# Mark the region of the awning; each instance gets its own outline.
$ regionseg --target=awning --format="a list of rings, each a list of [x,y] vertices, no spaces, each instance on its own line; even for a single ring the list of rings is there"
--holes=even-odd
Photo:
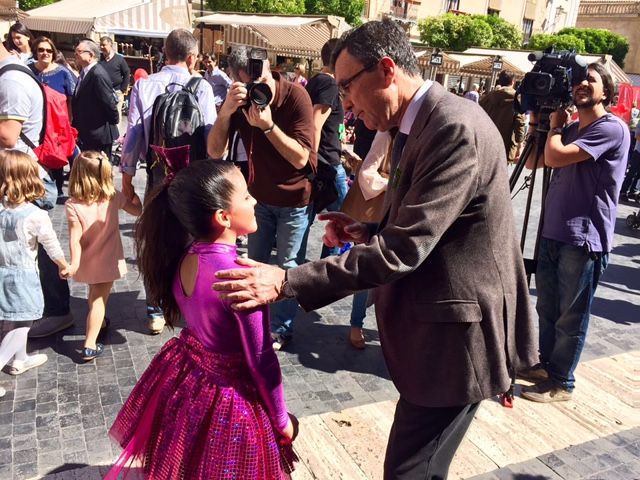
[[[459,70],[459,75],[466,75],[490,78],[494,71],[493,70],[494,57],[487,57],[467,64]],[[523,72],[507,60],[501,57],[502,66],[502,70],[506,70],[514,75],[516,79],[522,78],[525,72]]]
[[[206,25],[224,25],[224,38],[226,45],[245,45],[264,48],[276,54],[309,58],[319,58],[321,49],[327,40],[338,36],[351,27],[341,17],[325,16],[304,16],[264,15],[229,13],[218,13],[196,18],[196,24],[202,23]]]
[[[460,66],[460,62],[455,59],[450,55],[441,51],[440,54],[442,55],[443,59],[442,65],[438,66],[437,74],[456,74],[459,70]],[[425,50],[417,50],[416,53],[420,67],[426,70],[431,67],[430,63],[432,54],[435,49],[427,49]]]
[[[85,0],[62,0],[52,4],[28,11],[28,16],[22,21],[28,28],[39,31],[89,35],[93,31],[105,34],[120,34],[150,37],[165,37],[172,29],[181,27],[191,30],[191,20],[190,5],[188,0],[123,0],[93,1],[89,2]]]

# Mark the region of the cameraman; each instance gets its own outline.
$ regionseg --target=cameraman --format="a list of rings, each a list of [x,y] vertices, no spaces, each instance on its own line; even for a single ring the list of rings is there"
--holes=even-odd
[[[574,372],[585,342],[592,302],[598,282],[607,265],[612,246],[618,196],[624,175],[625,165],[630,140],[627,125],[606,110],[614,94],[615,86],[610,74],[601,64],[593,63],[588,66],[586,79],[572,88],[573,102],[578,111],[578,122],[567,124],[567,112],[559,111],[550,114],[550,127],[542,155],[536,160],[534,154],[528,158],[526,166],[532,168],[545,165],[554,169],[545,202],[542,237],[540,242],[536,276],[540,363],[524,372],[520,372],[521,377],[538,383],[530,387],[524,387],[522,397],[538,402],[553,402],[570,400],[575,384]],[[532,113],[530,134],[534,134],[540,115]]]
[[[248,253],[250,258],[263,263],[269,263],[272,247],[276,245],[278,266],[287,269],[298,265],[296,260],[310,217],[310,205],[311,183],[308,178],[316,161],[313,145],[314,134],[313,109],[309,96],[302,86],[286,81],[278,72],[270,72],[268,60],[262,61],[262,72],[254,73],[255,60],[250,60],[250,51],[245,47],[236,47],[228,58],[229,67],[234,81],[220,110],[216,121],[208,137],[208,153],[213,158],[221,158],[227,149],[228,140],[237,129],[246,148],[249,167],[249,192],[258,201],[255,211],[258,228],[256,232],[248,236]],[[293,322],[298,304],[294,298],[272,306],[271,313],[274,348],[280,349],[291,339]],[[261,109],[249,100],[248,89],[251,81],[267,84],[273,97],[268,105]]]

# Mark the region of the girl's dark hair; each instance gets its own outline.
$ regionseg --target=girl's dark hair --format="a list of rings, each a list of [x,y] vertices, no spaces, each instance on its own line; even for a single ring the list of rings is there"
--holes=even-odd
[[[18,50],[13,41],[11,34],[15,32],[16,33],[29,37],[31,43],[34,37],[30,30],[26,26],[19,22],[15,22],[9,29],[7,41],[8,45],[11,46],[11,50]]]
[[[159,186],[151,194],[151,199],[146,203],[142,214],[136,222],[135,241],[139,270],[144,278],[147,289],[148,301],[161,306],[168,325],[173,326],[180,319],[180,311],[173,293],[173,283],[186,248],[193,239],[212,237],[216,234],[212,222],[212,215],[218,210],[229,210],[234,187],[228,177],[230,172],[236,168],[233,163],[224,161],[200,160],[196,161],[180,171],[170,183]]]

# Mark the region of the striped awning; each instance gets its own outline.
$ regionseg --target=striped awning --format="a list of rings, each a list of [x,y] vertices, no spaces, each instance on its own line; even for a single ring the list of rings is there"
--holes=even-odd
[[[226,45],[245,45],[263,48],[278,55],[282,55],[309,58],[319,58],[321,49],[324,44],[328,39],[338,36],[351,27],[340,17],[324,16],[285,16],[225,13],[217,13],[212,15],[196,18],[196,23],[203,23],[207,25],[222,25],[224,29],[224,40]]]
[[[460,68],[458,75],[468,75],[482,77],[490,77],[493,73],[493,67],[494,57],[486,57],[484,58],[467,64]],[[502,70],[506,70],[514,75],[517,80],[524,76],[524,72],[505,59],[501,57],[502,66]]]
[[[28,28],[39,31],[89,35],[93,31],[103,34],[122,34],[149,37],[164,37],[175,28],[186,28],[190,30],[192,26],[189,0],[116,0],[98,1],[76,0],[61,0],[55,3],[26,12],[28,16],[22,21]]]
[[[441,50],[441,54],[443,58],[443,63],[438,68],[437,72],[440,74],[457,74],[460,68],[460,62]],[[429,49],[420,50],[416,51],[416,56],[418,59],[418,63],[422,69],[428,70],[430,67],[431,56],[435,49],[427,48]]]

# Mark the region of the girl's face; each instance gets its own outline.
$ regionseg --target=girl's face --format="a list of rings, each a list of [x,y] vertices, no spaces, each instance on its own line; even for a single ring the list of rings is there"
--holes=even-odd
[[[21,53],[26,53],[30,51],[29,42],[30,40],[28,36],[16,32],[12,32],[11,36],[15,46],[19,49]]]
[[[37,60],[43,64],[48,65],[53,62],[53,49],[51,45],[47,42],[41,42],[36,46],[36,50]]]
[[[229,175],[229,179],[235,187],[231,197],[231,207],[229,213],[231,217],[231,224],[230,229],[234,231],[237,235],[246,235],[257,231],[257,225],[254,208],[257,202],[249,193],[246,182],[240,170],[236,168]]]

